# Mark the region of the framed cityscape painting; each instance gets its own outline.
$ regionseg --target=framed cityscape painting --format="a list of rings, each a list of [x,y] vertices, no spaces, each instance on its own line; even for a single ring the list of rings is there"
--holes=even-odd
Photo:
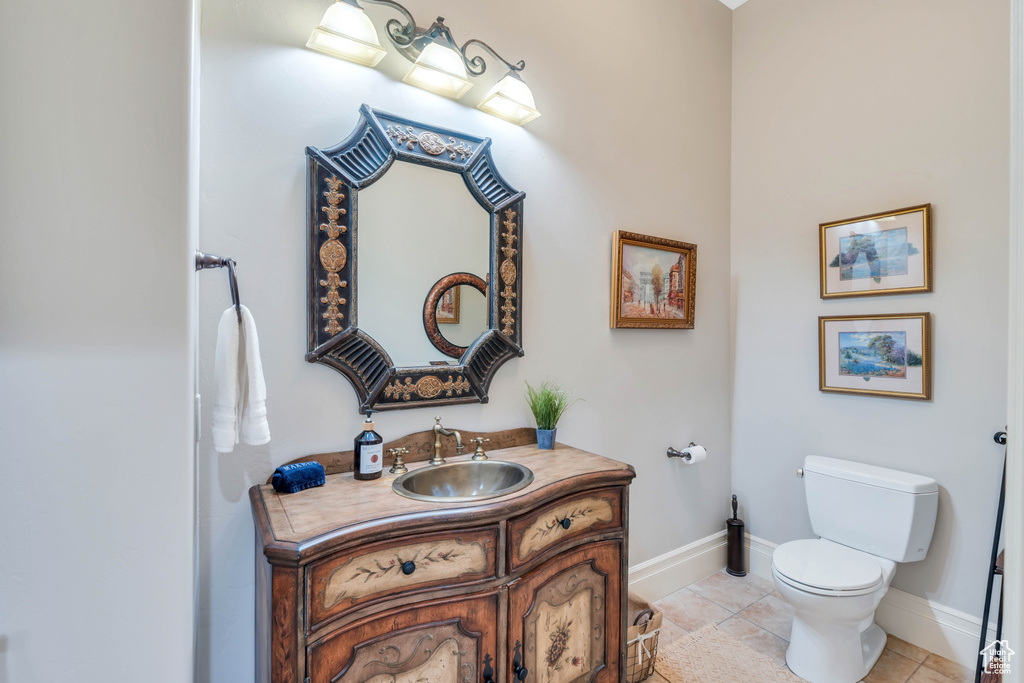
[[[615,328],[661,328],[692,329],[694,325],[696,275],[696,245],[674,240],[617,230],[613,238],[613,258],[610,327]]]
[[[930,313],[911,313],[868,316],[847,316],[819,317],[819,389],[824,392],[870,395],[897,398],[930,400],[931,396],[931,364]]]
[[[821,299],[849,297],[916,293],[932,291],[931,217],[931,204],[926,204],[897,210],[822,224],[819,225]]]
[[[439,324],[460,324],[460,292],[461,286],[457,285],[449,288],[442,294],[438,301],[436,309],[436,322]]]

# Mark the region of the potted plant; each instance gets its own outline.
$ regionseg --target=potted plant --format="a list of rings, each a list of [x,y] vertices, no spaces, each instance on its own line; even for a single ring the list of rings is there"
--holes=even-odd
[[[536,421],[538,446],[543,449],[553,449],[557,424],[564,412],[579,399],[573,400],[574,391],[563,390],[547,382],[543,382],[538,389],[534,389],[527,381],[527,389],[526,398]]]

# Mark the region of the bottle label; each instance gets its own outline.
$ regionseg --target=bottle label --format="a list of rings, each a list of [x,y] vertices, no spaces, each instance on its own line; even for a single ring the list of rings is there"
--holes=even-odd
[[[363,445],[360,450],[360,473],[365,474],[373,474],[381,471],[383,462],[383,444],[375,444],[373,445]]]

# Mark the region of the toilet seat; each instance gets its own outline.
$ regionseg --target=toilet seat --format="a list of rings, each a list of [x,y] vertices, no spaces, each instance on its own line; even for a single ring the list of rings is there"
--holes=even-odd
[[[778,547],[773,554],[773,569],[778,578],[796,589],[815,594],[835,596],[855,596],[870,593],[878,589],[893,572],[896,563],[823,539],[806,539],[785,543]]]

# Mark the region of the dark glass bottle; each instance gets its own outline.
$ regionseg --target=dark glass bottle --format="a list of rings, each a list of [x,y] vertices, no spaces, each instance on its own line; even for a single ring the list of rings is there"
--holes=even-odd
[[[363,430],[354,440],[354,452],[353,471],[355,480],[370,480],[377,479],[382,476],[383,454],[383,438],[374,431],[374,423],[371,418],[372,411],[366,411],[367,418],[363,425]]]

